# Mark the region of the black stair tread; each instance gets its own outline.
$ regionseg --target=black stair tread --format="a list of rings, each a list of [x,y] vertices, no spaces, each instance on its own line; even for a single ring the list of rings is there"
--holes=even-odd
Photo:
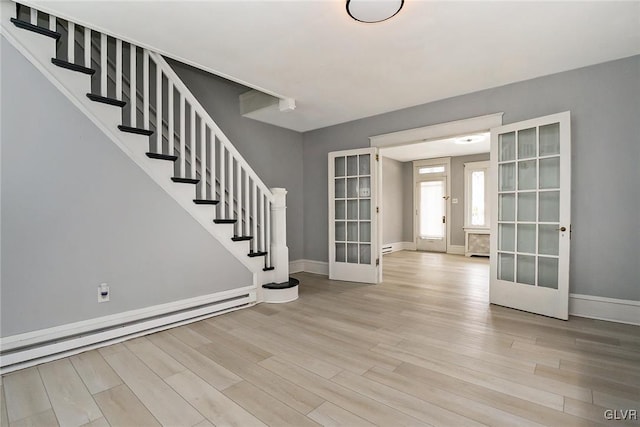
[[[259,252],[252,252],[248,253],[248,256],[251,257],[258,257],[267,255],[268,252],[264,251],[263,252],[257,251]]]
[[[147,151],[146,156],[152,159],[165,160],[171,161],[175,161],[179,158],[177,156],[159,153],[148,152]]]
[[[234,236],[233,238],[232,236],[232,241],[245,241],[252,240],[253,238],[253,236]]]
[[[153,131],[141,128],[137,128],[123,125],[118,125],[118,129],[124,132],[138,134],[142,135],[149,136],[153,135]]]
[[[271,266],[272,267],[267,267],[263,268],[263,271],[271,271],[275,269],[275,267]]]
[[[213,222],[217,224],[235,224],[237,221],[237,219],[214,219]]]
[[[80,72],[86,74],[91,75],[95,74],[96,70],[91,68],[89,68],[63,60],[55,58],[52,58],[51,61],[54,65],[73,71]]]
[[[61,33],[44,28],[16,18],[11,18],[10,20],[16,27],[38,33],[55,39],[56,41],[60,39]]]
[[[274,290],[282,289],[286,289],[294,287],[299,285],[299,280],[295,278],[291,277],[290,276],[289,281],[281,283],[271,283],[263,285],[262,287],[266,289],[276,289]]]
[[[187,178],[176,177],[172,177],[171,179],[173,182],[180,183],[195,184],[199,183],[200,180],[199,179]]]
[[[124,101],[113,98],[107,97],[103,97],[103,96],[91,93],[87,93],[87,97],[93,101],[111,105],[119,107],[124,107],[127,103]]]
[[[194,203],[200,205],[216,205],[220,202],[218,200],[202,199],[193,199]]]

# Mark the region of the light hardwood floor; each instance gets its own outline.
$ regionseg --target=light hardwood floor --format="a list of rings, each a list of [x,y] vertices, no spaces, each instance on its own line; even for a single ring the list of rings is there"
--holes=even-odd
[[[299,301],[281,305],[262,305],[5,375],[0,384],[2,396],[0,425],[186,426],[236,425],[241,426],[311,426],[315,425],[386,426],[440,425],[445,426],[534,426],[639,425],[635,422],[605,420],[605,409],[640,410],[640,327],[576,318],[566,322],[488,305],[488,260],[441,254],[398,252],[384,257],[384,284],[374,286],[330,281],[326,277],[303,273],[294,275],[301,280]]]

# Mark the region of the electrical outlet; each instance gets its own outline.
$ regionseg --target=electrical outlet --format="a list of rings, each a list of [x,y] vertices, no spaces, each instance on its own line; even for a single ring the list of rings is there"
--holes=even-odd
[[[458,203],[458,199],[457,198],[453,198],[452,200],[452,204],[456,204]]]
[[[110,300],[110,291],[109,286],[107,283],[103,283],[98,286],[98,303],[107,302]]]

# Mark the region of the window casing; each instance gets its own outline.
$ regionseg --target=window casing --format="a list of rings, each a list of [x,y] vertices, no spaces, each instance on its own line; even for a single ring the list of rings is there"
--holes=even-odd
[[[482,161],[480,162],[471,162],[465,163],[464,170],[465,218],[465,228],[472,228],[481,229],[490,227],[490,210],[488,184],[489,170],[489,161]]]

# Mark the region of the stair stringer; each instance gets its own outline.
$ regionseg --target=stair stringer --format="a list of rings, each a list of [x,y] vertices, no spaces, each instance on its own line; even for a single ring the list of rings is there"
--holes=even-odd
[[[247,242],[235,242],[231,240],[233,236],[233,225],[213,223],[214,207],[194,204],[193,200],[196,195],[195,185],[172,182],[173,166],[172,162],[149,159],[146,155],[149,144],[149,137],[121,132],[117,127],[122,121],[121,108],[91,101],[86,95],[91,89],[90,76],[58,67],[51,63],[51,58],[55,57],[55,40],[35,33],[15,28],[8,20],[12,16],[14,4],[9,2],[2,2],[2,21],[0,26],[2,35],[25,57],[133,161],[196,220],[210,234],[215,238],[249,270],[253,273],[253,284],[256,288],[259,303],[262,299],[261,284],[270,282],[272,272],[263,272],[264,262],[263,257],[253,258],[247,256],[249,249]]]

